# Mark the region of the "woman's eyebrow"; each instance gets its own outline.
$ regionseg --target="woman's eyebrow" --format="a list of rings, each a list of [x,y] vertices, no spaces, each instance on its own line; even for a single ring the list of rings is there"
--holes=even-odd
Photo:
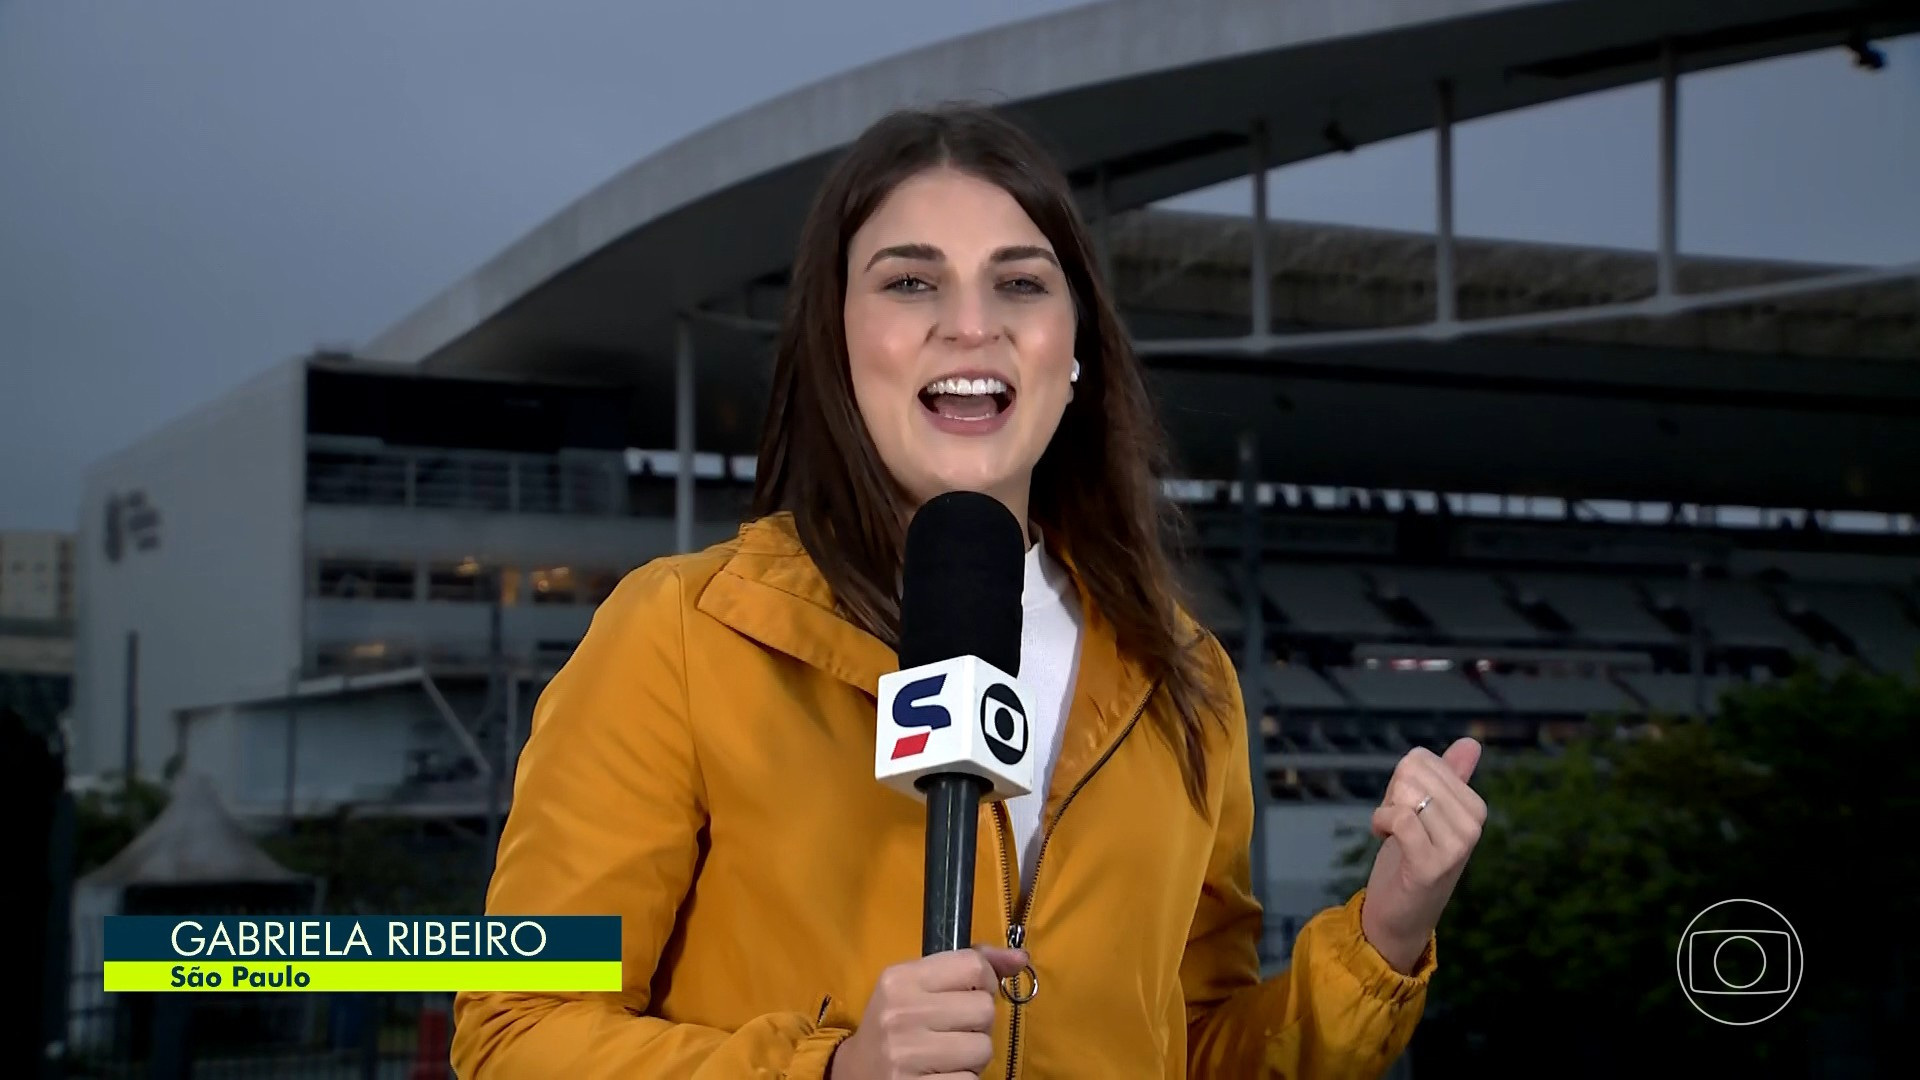
[[[1059,267],[1059,263],[1053,252],[1047,248],[1035,245],[1013,245],[997,249],[991,256],[989,261],[995,264],[1030,259],[1041,259]]]
[[[884,247],[877,250],[864,268],[869,269],[885,259],[898,259],[939,263],[945,261],[945,254],[938,247],[923,243],[907,243]],[[1010,245],[995,250],[988,261],[997,264],[1033,259],[1040,259],[1059,266],[1059,262],[1051,250],[1037,245]]]
[[[916,261],[941,262],[945,260],[945,255],[939,248],[923,243],[909,243],[884,247],[875,252],[866,265],[866,269],[870,269],[876,264],[884,259],[893,258]]]

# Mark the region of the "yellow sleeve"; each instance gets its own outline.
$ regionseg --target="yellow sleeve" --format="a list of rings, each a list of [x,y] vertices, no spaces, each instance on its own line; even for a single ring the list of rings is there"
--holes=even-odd
[[[687,714],[681,583],[672,565],[656,562],[632,573],[601,608],[576,652],[541,695],[518,769],[512,810],[505,824],[486,906],[491,914],[616,914],[622,917],[623,989],[617,993],[463,993],[456,996],[452,1065],[464,1080],[776,1076],[821,1080],[846,1029],[821,1026],[818,1016],[794,1012],[759,1016],[732,1032],[649,1017],[649,986],[694,874],[699,832],[705,821],[705,797]]]
[[[1231,695],[1229,752],[1222,763],[1225,786],[1208,873],[1192,923],[1181,972],[1188,1011],[1188,1076],[1192,1078],[1290,1078],[1294,1080],[1341,1080],[1382,1076],[1407,1046],[1424,1007],[1426,987],[1434,969],[1434,944],[1431,940],[1411,976],[1394,971],[1364,938],[1359,917],[1365,890],[1313,917],[1297,935],[1288,969],[1261,982],[1256,942],[1262,929],[1262,912],[1250,888],[1253,801],[1244,713],[1238,686],[1230,677]]]

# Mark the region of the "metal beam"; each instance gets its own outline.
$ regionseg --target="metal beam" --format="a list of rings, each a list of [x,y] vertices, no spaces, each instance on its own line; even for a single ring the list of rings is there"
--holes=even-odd
[[[436,710],[475,763],[484,783],[492,784],[495,771],[487,756],[465,724],[461,722],[430,673],[422,668],[419,673],[420,683]]]
[[[283,817],[289,821],[293,818],[296,806],[295,793],[296,782],[298,725],[300,686],[302,672],[301,665],[297,664],[289,669],[287,707],[285,731],[286,741],[283,765]]]
[[[1110,173],[1104,164],[1097,169],[1094,192],[1096,219],[1094,234],[1095,253],[1101,278],[1110,288],[1113,280],[1112,261],[1112,211]]]
[[[1256,335],[1268,334],[1272,330],[1271,305],[1271,278],[1268,266],[1268,189],[1268,140],[1264,121],[1256,121],[1252,127],[1250,140],[1252,196],[1252,218],[1249,275],[1251,332]]]
[[[1457,317],[1456,296],[1454,230],[1453,87],[1451,82],[1442,80],[1437,87],[1436,150],[1436,253],[1435,276],[1436,309],[1435,322],[1443,325],[1453,323]]]
[[[1669,41],[1662,46],[1662,71],[1660,87],[1658,201],[1659,223],[1656,284],[1656,297],[1663,300],[1677,297],[1677,197],[1678,57],[1673,43]]]
[[[695,370],[691,327],[687,317],[676,319],[675,336],[676,379],[676,408],[675,415],[677,464],[675,494],[675,549],[682,553],[693,551],[695,414]]]
[[[1268,764],[1271,771],[1324,772],[1391,773],[1398,765],[1404,755],[1381,753],[1351,753],[1327,751],[1311,753],[1285,753],[1269,756]]]
[[[1705,679],[1706,651],[1706,618],[1702,562],[1697,558],[1688,563],[1689,671],[1691,675],[1692,701],[1695,715],[1706,715]]]
[[[1157,339],[1135,342],[1135,351],[1142,356],[1259,356],[1333,347],[1448,341],[1475,335],[1528,332],[1632,318],[1654,318],[1716,308],[1794,298],[1829,291],[1920,278],[1920,260],[1888,267],[1818,274],[1805,278],[1682,295],[1669,299],[1650,297],[1641,300],[1442,323],[1277,335],[1251,335],[1235,338]]]
[[[1250,869],[1255,895],[1264,910],[1270,909],[1265,808],[1271,800],[1263,723],[1263,696],[1258,693],[1260,672],[1264,664],[1264,610],[1260,598],[1259,574],[1263,543],[1260,502],[1258,498],[1259,468],[1256,434],[1250,430],[1243,432],[1240,441],[1240,492],[1242,503],[1242,584],[1246,623],[1240,674],[1248,741],[1250,773],[1255,808]],[[1264,932],[1260,937],[1259,952],[1262,962],[1272,959]],[[1264,176],[1256,178],[1259,190],[1264,188]]]
[[[517,763],[522,744],[520,734],[519,689],[520,671],[516,669],[509,674],[505,695],[503,773],[510,779],[517,773]]]
[[[1269,770],[1276,774],[1291,770],[1302,773],[1368,773],[1391,774],[1404,757],[1403,753],[1346,752],[1330,751],[1286,752],[1269,755],[1267,759]],[[1549,759],[1554,752],[1546,750],[1529,750],[1522,753],[1487,753],[1479,768],[1496,769],[1523,767]]]

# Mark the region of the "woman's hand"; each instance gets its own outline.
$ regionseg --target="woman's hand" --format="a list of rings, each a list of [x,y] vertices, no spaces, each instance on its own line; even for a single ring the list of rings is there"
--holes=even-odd
[[[1395,970],[1409,974],[1418,961],[1479,838],[1487,813],[1486,804],[1467,784],[1481,756],[1481,746],[1473,739],[1461,738],[1439,756],[1424,748],[1413,749],[1396,767],[1380,807],[1372,814],[1372,832],[1385,840],[1373,866],[1362,908],[1362,930],[1368,941]]]
[[[991,1032],[995,1019],[995,991],[1001,979],[1017,975],[1029,961],[1026,951],[983,946],[933,955],[892,966],[880,975],[858,1028],[837,1048],[828,1071],[829,1080],[895,1080],[902,1077],[976,1078],[993,1054]]]

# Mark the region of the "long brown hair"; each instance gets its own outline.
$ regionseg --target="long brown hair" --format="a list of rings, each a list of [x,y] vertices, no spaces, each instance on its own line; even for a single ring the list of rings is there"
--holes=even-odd
[[[1165,441],[1152,408],[1143,371],[1096,266],[1091,243],[1065,178],[1040,146],[1012,123],[981,107],[895,111],[866,130],[828,175],[803,227],[778,343],[767,419],[758,456],[753,515],[791,511],[802,542],[849,620],[889,644],[898,644],[898,583],[909,504],[883,463],[858,412],[851,381],[843,315],[850,239],[897,184],[928,168],[945,165],[971,174],[1007,190],[1051,243],[1066,277],[1076,310],[1075,356],[1083,365],[1075,396],[1033,474],[1029,516],[1066,558],[1099,611],[1115,628],[1120,649],[1165,686],[1175,707],[1168,735],[1179,750],[1190,797],[1201,806],[1208,776],[1202,738],[1203,717],[1219,700],[1218,674],[1178,618],[1179,592],[1167,545],[1178,525],[1176,510],[1158,491],[1166,470]]]

